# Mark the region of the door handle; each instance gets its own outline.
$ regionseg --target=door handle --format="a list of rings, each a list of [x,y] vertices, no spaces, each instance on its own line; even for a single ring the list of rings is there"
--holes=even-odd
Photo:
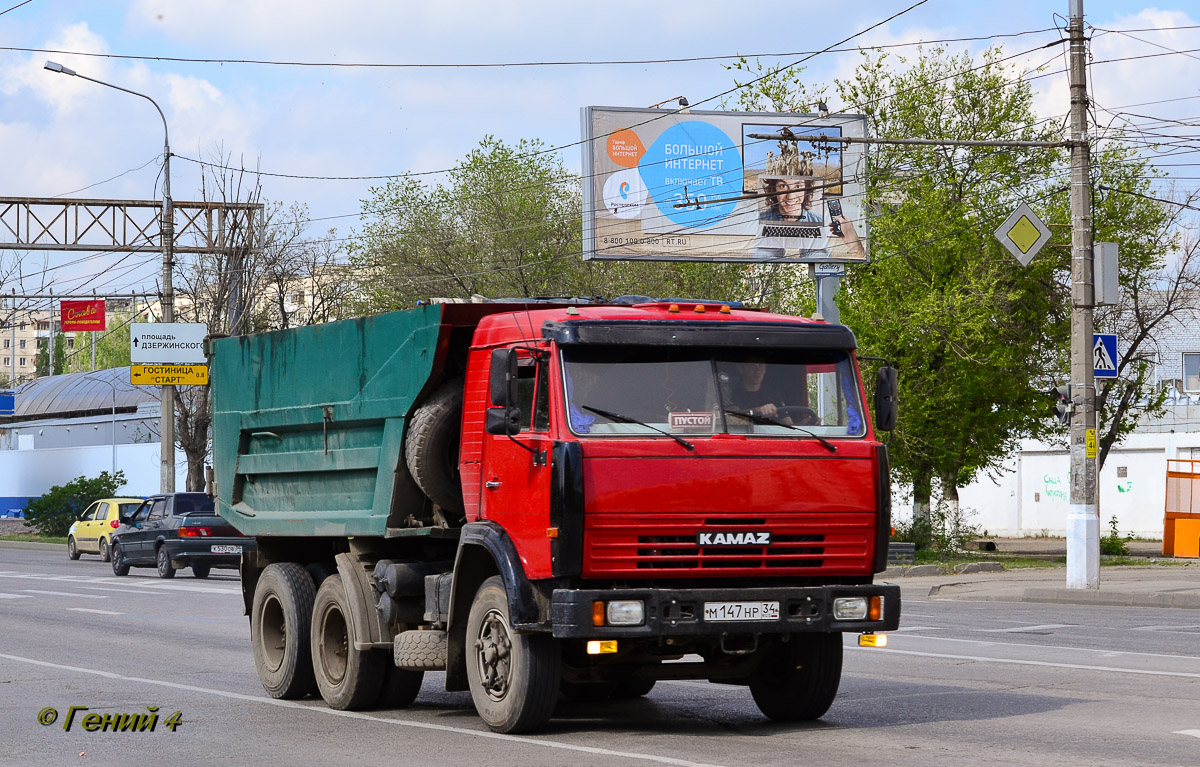
[[[499,488],[502,483],[497,480],[492,480],[485,482],[485,487],[490,490],[495,490]]]

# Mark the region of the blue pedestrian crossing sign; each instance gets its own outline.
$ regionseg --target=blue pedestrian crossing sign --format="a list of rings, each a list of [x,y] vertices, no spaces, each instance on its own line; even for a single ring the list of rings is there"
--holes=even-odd
[[[1094,371],[1094,378],[1117,378],[1117,334],[1105,334],[1095,333],[1094,338],[1093,349]]]

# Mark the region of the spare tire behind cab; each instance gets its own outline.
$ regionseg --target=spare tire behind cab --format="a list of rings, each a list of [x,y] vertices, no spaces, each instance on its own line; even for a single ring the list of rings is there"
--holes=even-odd
[[[462,515],[464,508],[458,463],[459,455],[463,379],[454,379],[444,383],[414,411],[409,424],[405,442],[405,460],[410,473],[417,485],[428,498],[443,509]]]

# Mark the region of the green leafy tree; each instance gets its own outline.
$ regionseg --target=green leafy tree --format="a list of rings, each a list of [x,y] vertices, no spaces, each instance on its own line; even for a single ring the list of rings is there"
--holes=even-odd
[[[350,246],[351,262],[362,283],[358,311],[370,313],[411,307],[431,297],[467,298],[474,295],[524,298],[542,296],[615,296],[623,294],[747,300],[757,302],[788,293],[777,288],[780,282],[792,279],[798,270],[779,267],[749,267],[737,264],[692,264],[582,260],[582,216],[579,177],[567,171],[558,155],[548,152],[540,141],[522,140],[513,146],[488,136],[439,183],[407,176],[395,178],[371,190],[371,197],[363,202],[364,229]]]
[[[891,359],[901,370],[901,414],[891,452],[897,476],[913,485],[916,516],[927,516],[934,483],[940,483],[949,518],[957,515],[957,489],[979,472],[996,469],[1021,437],[1046,430],[1047,402],[1038,383],[1049,380],[1066,345],[1067,319],[1062,281],[1067,250],[1051,246],[1024,269],[1003,250],[991,233],[1023,196],[1041,210],[1062,183],[1055,175],[1057,153],[1042,149],[879,146],[867,153],[865,209],[876,211],[870,220],[871,263],[848,272],[838,299],[843,321],[855,329],[864,353]],[[986,51],[978,60],[936,49],[920,51],[914,61],[867,53],[852,79],[836,84],[846,112],[867,114],[868,135],[884,138],[1049,140],[1057,137],[1033,114],[1031,88],[1002,63],[999,50]],[[758,99],[742,106],[779,106],[783,98],[769,77],[758,89]],[[811,98],[800,88],[796,100]]]
[[[62,486],[52,486],[43,497],[29,500],[24,510],[26,522],[41,534],[54,537],[65,537],[71,525],[94,500],[115,496],[118,489],[126,483],[123,471],[117,471],[115,475],[103,470],[99,476],[90,478],[81,476]]]
[[[70,372],[83,372],[91,370],[92,346],[96,347],[96,369],[100,370],[126,366],[130,365],[130,318],[128,314],[115,313],[108,318],[108,329],[101,332],[76,333],[76,344],[68,358]]]

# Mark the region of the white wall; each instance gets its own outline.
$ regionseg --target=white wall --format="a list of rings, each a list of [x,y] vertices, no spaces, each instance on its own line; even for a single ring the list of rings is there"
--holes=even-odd
[[[112,469],[112,448],[108,445],[49,449],[0,451],[0,497],[41,496],[52,486],[64,484],[80,476],[93,477]],[[116,468],[124,472],[127,481],[118,493],[136,496],[147,496],[160,490],[159,442],[143,444],[119,444],[116,450]],[[176,451],[176,490],[184,491],[186,479],[186,456],[180,451]]]
[[[1020,452],[1007,462],[1004,472],[994,480],[986,476],[959,490],[962,509],[974,511],[966,521],[992,535],[1018,537],[1041,535],[1065,536],[1067,511],[1070,501],[1070,458],[1065,448],[1028,440],[1022,442]],[[1167,459],[1200,457],[1200,432],[1134,434],[1126,437],[1122,445],[1109,453],[1099,480],[1099,494],[1101,534],[1108,534],[1110,517],[1116,515],[1120,532],[1155,539],[1162,537]],[[911,499],[897,494],[894,500],[894,518],[900,521],[911,520]],[[1123,466],[1125,477],[1118,476]]]

